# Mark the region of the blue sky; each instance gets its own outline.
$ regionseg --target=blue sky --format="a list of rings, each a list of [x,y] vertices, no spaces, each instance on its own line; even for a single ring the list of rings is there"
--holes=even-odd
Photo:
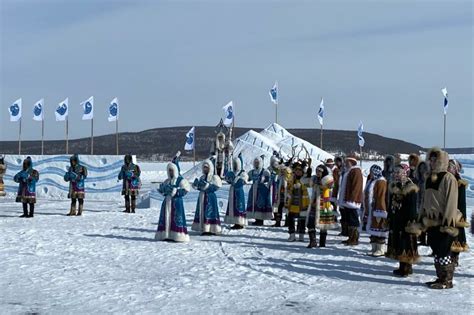
[[[367,131],[428,146],[442,144],[442,87],[447,86],[450,99],[447,146],[473,146],[473,6],[471,1],[150,1],[64,1],[0,0],[0,101],[0,140],[17,140],[18,124],[9,122],[7,107],[21,96],[24,108],[23,139],[38,139],[41,124],[32,120],[32,106],[39,98],[46,98],[46,138],[63,139],[64,123],[54,121],[54,107],[67,96],[70,102],[70,137],[89,136],[90,122],[81,121],[80,102],[94,94],[96,104],[94,129],[97,135],[115,132],[115,124],[106,122],[108,102],[118,96],[121,104],[120,131],[138,131],[155,127],[193,125],[215,125],[222,114],[221,107],[234,99],[237,126],[264,127],[273,121],[275,115],[267,92],[277,79],[280,87],[280,122],[284,127],[318,128],[316,116],[320,98],[324,96],[326,108],[325,128],[355,130],[362,119]]]

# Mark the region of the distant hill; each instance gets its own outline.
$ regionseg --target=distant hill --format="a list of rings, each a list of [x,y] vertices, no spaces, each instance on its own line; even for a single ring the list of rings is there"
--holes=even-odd
[[[184,158],[192,158],[191,151],[184,154],[183,147],[186,133],[191,126],[158,128],[137,132],[127,132],[119,134],[119,142],[120,154],[130,153],[135,154],[140,158],[168,159],[181,149]],[[384,137],[376,134],[364,133],[366,144],[364,148],[365,153],[370,151],[382,154],[407,153],[417,152],[424,149],[420,146],[400,140]],[[323,130],[324,139],[323,150],[330,152],[347,152],[358,151],[356,131],[330,130]],[[196,126],[196,159],[202,159],[208,156],[211,143],[215,137],[215,127]],[[94,154],[115,154],[115,134],[94,137]],[[314,129],[286,129],[291,133],[296,136],[319,146],[320,138],[320,130]],[[90,138],[82,138],[69,141],[69,153],[90,154]],[[65,154],[65,140],[55,140],[53,141],[45,141],[45,154]],[[22,152],[29,154],[41,154],[41,141],[22,141]],[[18,141],[2,141],[0,145],[0,154],[16,154],[18,150]],[[262,128],[235,128],[233,138],[238,137],[251,129],[260,132]]]
[[[446,148],[446,151],[450,154],[474,154],[474,148],[472,147],[468,148]]]

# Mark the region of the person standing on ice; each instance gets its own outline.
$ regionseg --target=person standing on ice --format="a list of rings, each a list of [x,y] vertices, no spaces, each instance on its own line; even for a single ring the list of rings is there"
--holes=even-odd
[[[429,169],[427,164],[425,161],[421,161],[417,166],[415,176],[416,182],[415,182],[419,189],[417,196],[417,213],[420,214],[423,206],[423,201],[424,197],[426,180],[429,175]],[[428,246],[426,232],[422,232],[418,237],[419,245],[424,246]]]
[[[294,175],[288,186],[287,206],[288,212],[288,230],[289,236],[288,241],[292,242],[296,241],[296,230],[299,235],[299,241],[303,242],[306,226],[306,218],[310,201],[309,198],[307,183],[306,185],[307,180],[304,176],[304,166],[299,160],[292,165]],[[312,171],[310,167],[308,169],[308,177],[310,177]],[[295,227],[295,220],[297,220],[297,231]]]
[[[36,202],[36,184],[39,179],[39,174],[37,170],[33,169],[33,165],[31,157],[28,156],[23,162],[22,170],[15,175],[13,179],[17,183],[19,183],[18,191],[16,199],[16,202],[21,202],[23,207],[23,213],[20,217],[24,218],[29,217],[34,217],[34,205]],[[28,210],[28,204],[29,206],[29,213]]]
[[[310,242],[306,248],[312,248],[317,247],[316,228],[320,228],[320,242],[319,247],[326,247],[327,230],[338,228],[338,225],[335,219],[335,214],[333,205],[330,200],[332,187],[334,183],[334,179],[329,170],[326,166],[321,164],[316,169],[316,175],[311,177],[309,186],[312,187],[312,193],[309,214],[307,218],[307,225]]]
[[[339,208],[337,202],[341,175],[343,171],[344,162],[342,157],[338,156],[334,158],[334,166],[330,168],[332,172],[332,175],[334,179],[334,183],[333,188],[331,194],[331,201],[333,205],[336,215],[339,214],[341,215],[341,221],[340,219],[341,227],[341,232],[338,236],[348,236],[347,229],[347,224],[343,223],[342,216],[342,212],[341,214],[338,208]],[[337,221],[337,216],[336,219]]]
[[[140,177],[141,173],[140,167],[133,163],[131,154],[127,154],[124,158],[124,165],[122,166],[118,176],[118,180],[123,180],[122,193],[125,199],[125,210],[122,212],[129,213],[135,213],[136,203],[136,197],[138,196],[141,185]]]
[[[458,183],[458,204],[457,209],[461,212],[462,216],[462,221],[466,222],[467,218],[466,209],[466,187],[468,186],[468,182],[465,179],[461,178],[462,165],[459,161],[452,159],[449,162],[448,172],[454,175]],[[466,238],[465,229],[464,227],[458,227],[459,232],[458,236],[454,240],[451,247],[452,255],[452,260],[455,267],[459,266],[459,254],[462,252],[467,252],[469,249]]]
[[[389,187],[391,199],[388,217],[389,221],[389,234],[386,257],[399,261],[399,268],[393,271],[393,275],[405,277],[413,273],[412,265],[418,262],[419,258],[417,247],[417,235],[406,230],[410,223],[415,222],[417,217],[416,206],[418,188],[408,177],[409,166],[405,165],[397,165],[394,169],[392,181]]]
[[[76,154],[70,157],[70,165],[67,171],[64,176],[64,180],[69,183],[69,191],[68,196],[71,200],[71,205],[70,212],[66,215],[71,216],[75,216],[73,215],[81,216],[83,211],[84,202],[85,194],[85,180],[87,177],[88,172],[86,167],[80,164],[79,158],[80,157]],[[77,201],[79,204],[78,209],[76,214],[76,207]]]
[[[243,163],[241,154],[238,158],[234,158],[232,166],[234,170],[227,172],[225,178],[226,182],[230,184],[227,211],[225,217],[224,222],[228,224],[233,224],[232,229],[241,229],[247,225],[245,197],[244,187],[248,181],[248,175],[242,167]]]
[[[386,238],[388,237],[388,215],[385,197],[386,197],[387,183],[382,174],[382,169],[380,166],[373,164],[370,169],[370,173],[364,191],[364,217],[367,217],[367,226],[366,231],[370,236],[370,243],[372,248],[368,255],[376,257],[384,256],[385,254],[384,247]]]
[[[248,172],[249,181],[253,183],[249,189],[247,207],[247,217],[255,219],[255,222],[251,225],[260,226],[264,226],[264,220],[271,220],[273,217],[273,211],[271,203],[270,188],[269,190],[270,182],[270,175],[269,171],[263,168],[263,161],[261,157],[254,158],[253,167],[255,168]]]
[[[358,245],[359,235],[358,227],[360,226],[359,217],[358,213],[361,207],[363,199],[363,177],[361,168],[357,164],[357,160],[354,154],[350,156],[346,157],[345,162],[345,169],[341,177],[340,183],[341,182],[338,199],[338,203],[341,213],[345,213],[345,223],[347,227],[348,239],[342,242],[344,244],[350,246]]]
[[[278,183],[279,178],[278,174],[280,169],[280,162],[276,152],[270,157],[270,164],[268,168],[268,172],[270,173],[270,179],[269,183],[271,203],[275,221],[276,221],[277,217],[279,200],[279,190],[278,192],[279,185],[279,181]],[[274,226],[278,226],[275,223]]]
[[[292,176],[292,171],[290,167],[286,163],[280,162],[277,173],[277,183],[276,190],[277,194],[275,202],[273,204],[273,209],[275,218],[275,222],[274,227],[281,227],[281,222],[283,218],[283,212],[287,212],[283,209],[286,209],[286,203],[288,184],[291,180]],[[285,220],[286,225],[288,222],[288,220]]]
[[[0,197],[2,197],[6,195],[5,191],[4,190],[4,184],[3,177],[6,172],[6,166],[5,162],[4,157],[3,155],[0,155]]]
[[[215,235],[221,233],[221,225],[217,200],[216,191],[221,188],[222,184],[220,177],[214,174],[214,167],[211,160],[204,160],[202,167],[203,174],[200,178],[196,178],[193,183],[193,188],[200,191],[196,207],[194,220],[192,226],[192,230],[200,232],[204,235]]]
[[[183,198],[190,190],[190,185],[188,181],[182,177],[180,173],[179,160],[180,151],[170,164],[168,162],[167,169],[167,174],[168,178],[160,185],[158,192],[164,196],[165,198],[162,204],[160,214],[157,231],[155,235],[155,239],[160,241],[167,240],[178,242],[189,242],[189,237],[186,224],[185,208],[184,207]]]

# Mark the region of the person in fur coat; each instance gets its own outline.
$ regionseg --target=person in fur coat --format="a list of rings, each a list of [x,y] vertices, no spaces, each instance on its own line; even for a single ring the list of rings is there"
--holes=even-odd
[[[292,167],[293,171],[293,178],[288,184],[288,194],[286,204],[288,211],[288,229],[289,237],[287,241],[292,242],[296,241],[296,231],[299,235],[299,241],[303,242],[304,240],[306,218],[309,205],[309,198],[308,189],[304,175],[304,165],[299,161],[293,163]],[[297,231],[295,227],[295,221],[297,221]],[[311,169],[307,172],[311,175]]]
[[[468,183],[465,179],[461,178],[462,165],[459,161],[455,160],[449,160],[449,164],[448,171],[456,177],[458,184],[458,209],[462,214],[462,220],[466,221],[467,214],[466,213],[466,190]],[[468,251],[469,247],[467,243],[465,229],[464,227],[458,227],[459,233],[457,237],[455,238],[451,247],[452,255],[452,260],[456,268],[459,264],[459,253]]]
[[[70,211],[66,216],[81,216],[83,211],[84,206],[85,192],[85,181],[88,175],[87,167],[81,164],[78,156],[79,155],[75,154],[70,157],[70,166],[64,176],[64,180],[69,183],[69,191],[68,198],[71,198],[71,204]],[[78,201],[78,208],[76,213],[76,204]]]
[[[406,227],[417,218],[416,204],[418,188],[408,177],[409,166],[405,165],[397,165],[394,169],[392,180],[389,187],[391,200],[388,217],[389,223],[389,234],[386,257],[399,261],[399,268],[393,271],[394,275],[405,277],[413,273],[412,265],[419,261],[419,256],[417,248],[417,234],[406,232]]]
[[[427,163],[424,161],[420,161],[417,167],[415,176],[417,185],[419,189],[417,196],[417,211],[418,215],[421,211],[423,206],[423,199],[424,197],[426,180],[429,174],[429,169]],[[422,232],[418,238],[419,245],[424,246],[428,246],[426,232]]]
[[[219,176],[214,174],[214,167],[212,161],[208,160],[203,161],[202,169],[203,175],[199,178],[195,179],[192,186],[195,189],[199,190],[199,195],[196,207],[194,220],[192,226],[192,230],[200,232],[204,235],[215,235],[221,233],[221,225],[217,200],[216,191],[221,188],[222,182]]]
[[[342,174],[344,163],[343,158],[339,156],[337,156],[334,160],[334,165],[331,169],[332,171],[332,175],[334,179],[334,183],[333,188],[331,194],[331,201],[333,204],[334,210],[338,216],[339,213],[341,216],[340,220],[341,228],[341,232],[338,236],[348,236],[347,229],[347,225],[344,223],[343,225],[342,214],[338,206],[337,202],[340,182],[341,172]]]
[[[168,163],[167,168],[167,174],[168,178],[160,185],[158,192],[165,197],[162,204],[159,218],[157,231],[155,235],[155,239],[161,241],[167,240],[177,242],[189,242],[189,237],[186,222],[185,210],[184,206],[183,197],[190,191],[191,187],[188,181],[179,174],[179,159],[175,158],[172,163]]]
[[[452,253],[451,248],[453,243],[459,232],[459,228],[468,226],[461,213],[458,209],[458,182],[455,176],[448,171],[449,158],[447,152],[437,148],[432,148],[426,155],[427,162],[430,166],[430,173],[425,186],[426,190],[424,195],[423,206],[418,222],[414,222],[405,230],[419,234],[423,231],[427,231],[429,243],[434,255],[434,264],[436,271],[437,279],[426,283],[431,289],[448,289],[453,287],[453,281],[455,266],[452,260]]]
[[[370,243],[372,248],[369,255],[376,257],[384,256],[385,254],[384,247],[385,241],[388,236],[388,215],[385,197],[386,197],[387,183],[382,174],[382,168],[377,165],[371,165],[370,172],[364,191],[364,209],[365,213],[364,216],[367,217],[367,226],[366,230],[370,237]]]
[[[129,213],[135,213],[136,205],[136,197],[138,196],[141,185],[140,177],[141,173],[140,167],[132,162],[132,155],[128,154],[124,158],[124,165],[122,166],[118,176],[118,180],[122,180],[122,194],[125,200],[125,210],[122,212]]]
[[[309,213],[307,217],[306,224],[308,231],[310,242],[307,247],[308,248],[317,247],[316,228],[320,228],[320,240],[319,247],[326,247],[327,230],[331,229],[335,229],[339,227],[335,219],[335,213],[333,205],[330,198],[332,188],[334,183],[334,179],[329,170],[326,166],[321,164],[316,169],[316,175],[311,177],[309,183],[309,187],[312,188],[312,192]]]
[[[28,157],[23,161],[22,170],[15,175],[13,181],[19,184],[16,202],[21,202],[23,209],[23,214],[19,217],[25,218],[34,217],[34,206],[36,202],[36,184],[39,179],[39,172],[33,168],[33,163],[31,157]],[[29,206],[29,213],[28,210],[28,204]]]
[[[292,169],[284,163],[280,162],[277,172],[277,183],[276,192],[277,194],[276,199],[273,205],[273,209],[275,218],[275,222],[274,227],[281,227],[281,222],[283,218],[283,213],[286,212],[286,200],[288,189],[288,184],[291,180],[292,176]]]
[[[346,157],[345,162],[345,169],[341,177],[340,183],[341,182],[338,199],[338,203],[342,215],[343,211],[345,214],[348,233],[348,239],[342,242],[343,244],[351,246],[358,245],[359,235],[358,227],[360,226],[359,215],[358,211],[360,210],[363,199],[363,177],[361,168],[357,164],[357,160],[355,155]]]
[[[264,220],[269,220],[273,219],[273,211],[271,203],[270,188],[270,174],[268,170],[263,167],[263,159],[260,157],[255,158],[253,163],[254,169],[248,172],[248,180],[253,183],[249,189],[247,207],[247,217],[255,219],[253,225],[260,226],[264,226]]]
[[[241,154],[239,157],[233,159],[233,170],[228,172],[225,177],[226,182],[230,184],[227,211],[224,220],[225,223],[234,225],[230,229],[243,229],[247,224],[246,214],[247,216],[244,187],[248,181],[248,175],[242,167],[243,164]]]

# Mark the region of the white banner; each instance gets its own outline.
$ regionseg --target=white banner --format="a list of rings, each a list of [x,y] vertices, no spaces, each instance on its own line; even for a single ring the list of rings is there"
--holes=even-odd
[[[82,120],[89,120],[93,119],[94,111],[94,98],[92,95],[90,98],[85,101],[81,103],[81,105],[83,108],[83,113]]]
[[[58,107],[56,108],[55,113],[56,121],[65,121],[68,115],[68,98],[66,98],[66,99],[59,103]]]
[[[35,103],[35,104],[33,108],[33,120],[38,121],[43,121],[44,119],[44,99],[42,99]]]
[[[22,100],[21,98],[17,100],[9,107],[10,121],[12,122],[16,122],[20,120],[22,115]]]
[[[119,116],[119,105],[118,98],[114,98],[111,102],[109,108],[109,112],[108,121],[111,122],[117,121]]]

